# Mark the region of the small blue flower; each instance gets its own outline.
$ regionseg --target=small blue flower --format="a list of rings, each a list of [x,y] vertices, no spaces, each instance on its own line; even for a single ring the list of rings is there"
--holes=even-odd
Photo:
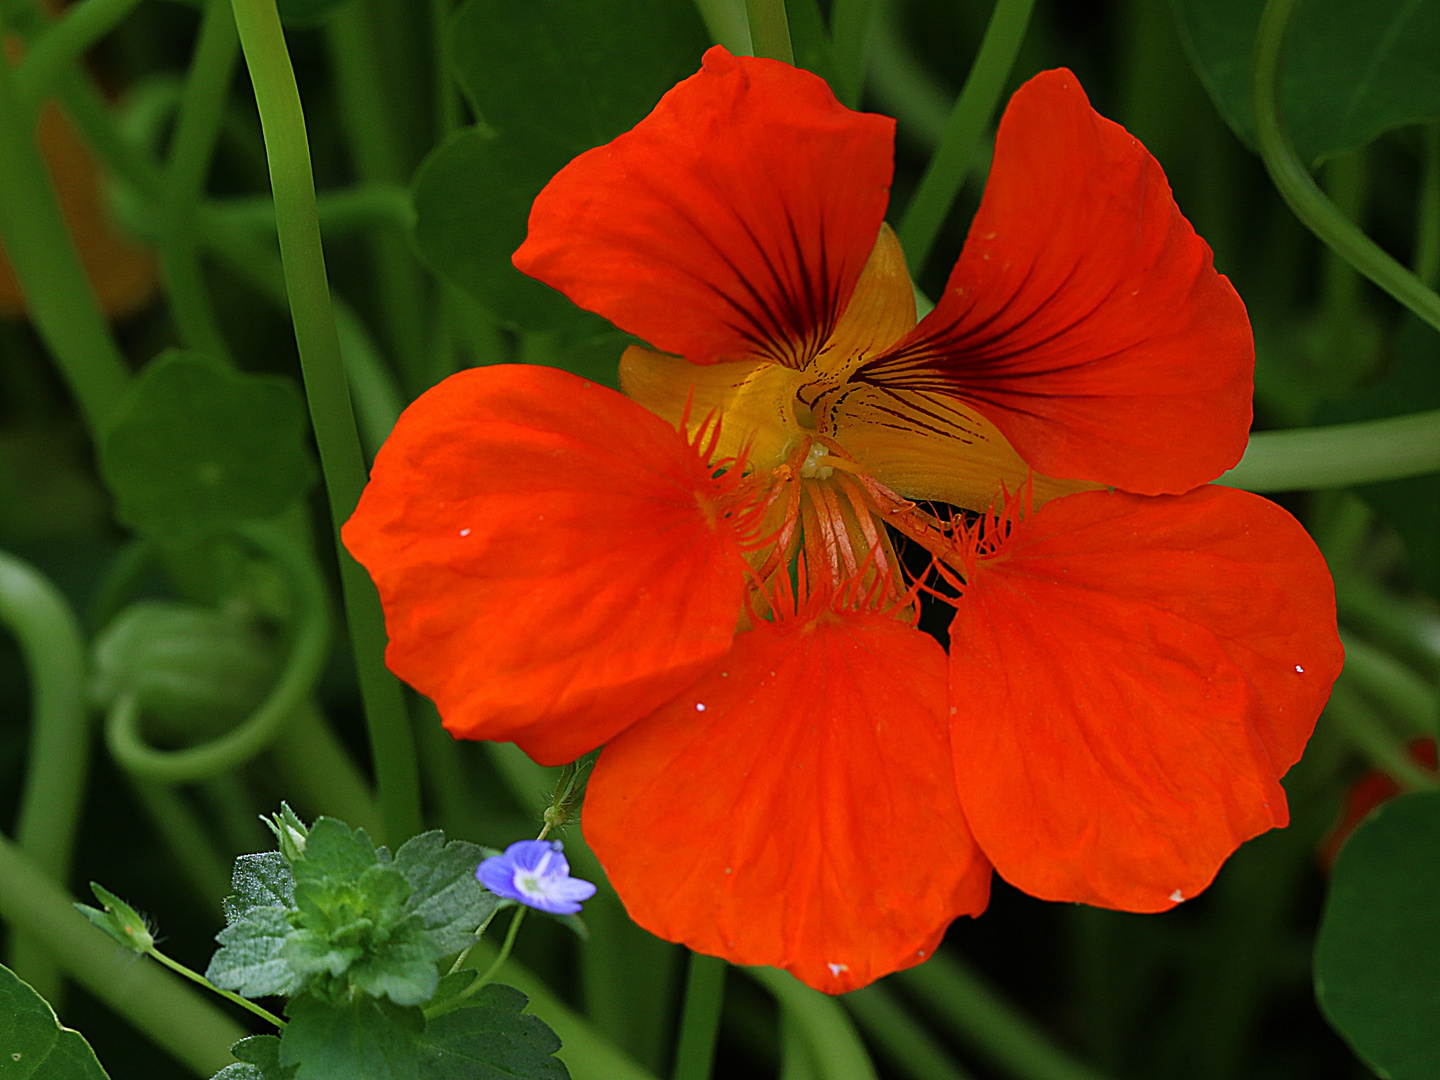
[[[581,902],[595,895],[596,886],[590,882],[570,877],[568,864],[559,841],[524,840],[510,844],[503,855],[487,858],[477,868],[476,877],[484,887],[497,895],[552,914],[566,915],[580,913]]]

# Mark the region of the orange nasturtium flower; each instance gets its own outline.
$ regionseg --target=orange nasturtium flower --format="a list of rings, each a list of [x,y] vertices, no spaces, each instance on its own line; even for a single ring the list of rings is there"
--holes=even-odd
[[[1254,495],[1208,483],[1241,457],[1250,420],[1254,347],[1243,305],[1175,205],[1159,166],[1129,133],[1097,115],[1068,70],[1044,72],[1017,91],[1000,125],[986,195],[938,307],[919,324],[902,252],[883,221],[892,169],[893,120],[844,109],[818,77],[773,61],[733,57],[718,47],[633,130],[569,163],[537,198],[515,265],[653,346],[624,354],[621,395],[552,368],[505,366],[463,371],[423,396],[403,415],[343,536],[381,590],[394,672],[434,699],[453,735],[514,741],[540,762],[559,763],[604,744],[586,796],[584,831],[633,919],[656,934],[738,963],[779,965],[826,992],[846,991],[929,956],[952,919],[986,907],[992,870],[1036,897],[1159,912],[1203,890],[1239,843],[1288,819],[1280,777],[1299,757],[1341,664],[1331,581],[1317,549],[1286,511]],[[949,650],[914,626],[920,588],[950,597]],[[895,536],[933,556],[919,583],[896,560]]]

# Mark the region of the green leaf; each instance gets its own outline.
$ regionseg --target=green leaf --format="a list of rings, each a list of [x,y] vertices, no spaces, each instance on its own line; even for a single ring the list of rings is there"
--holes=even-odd
[[[280,1039],[275,1036],[250,1036],[232,1045],[231,1052],[238,1062],[223,1069],[211,1080],[294,1080],[296,1068],[280,1064]]]
[[[421,165],[414,180],[415,242],[420,255],[435,272],[472,297],[498,323],[512,329],[540,330],[573,325],[583,317],[561,294],[515,270],[509,259],[525,238],[531,203],[565,159],[551,145],[525,131],[501,135],[478,127],[457,132],[441,144]],[[607,325],[589,315],[599,327]]]
[[[284,945],[292,930],[289,915],[294,903],[294,880],[288,863],[279,852],[241,855],[235,862],[232,878],[234,893],[222,902],[227,925],[216,937],[222,947],[213,955],[205,976],[216,985],[251,998],[295,993],[303,984],[303,977],[293,970],[284,956]]]
[[[1317,422],[1328,424],[1383,418],[1440,408],[1440,336],[1413,316],[1407,317],[1395,337],[1393,368],[1387,378],[1342,404],[1328,406],[1318,411]],[[1354,489],[1405,542],[1414,584],[1440,600],[1440,474],[1432,474],[1361,486]]]
[[[585,150],[613,139],[642,119],[674,84],[697,71],[708,40],[693,4],[664,0],[535,0],[518,6],[509,0],[468,0],[457,13],[451,27],[451,53],[455,74],[486,124],[506,136],[531,135],[530,146],[550,148],[544,157],[556,167]]]
[[[308,831],[303,858],[293,861],[292,870],[296,883],[332,881],[341,882],[355,881],[378,862],[375,845],[363,828],[354,830],[338,819],[320,816]]]
[[[0,966],[0,1016],[4,1021],[4,1038],[0,1045],[0,1080],[107,1080],[107,1076],[87,1042],[78,1032],[62,1026],[48,1003],[32,988],[7,968]]]
[[[289,1023],[281,1037],[279,1059],[281,1064],[296,1067],[295,1080],[420,1080],[420,1037],[425,1025],[422,1013],[416,1008],[401,1008],[363,997],[337,1009],[307,994],[293,1000],[287,1010]]]
[[[560,1039],[537,1017],[521,1013],[529,1001],[524,994],[510,986],[491,984],[481,988],[472,1002],[428,1022],[422,1041],[424,1080],[569,1080],[568,1070],[554,1055],[561,1047]]]
[[[518,6],[503,0],[468,0],[450,25],[453,68],[484,123],[446,139],[423,163],[414,180],[415,242],[422,257],[434,271],[470,295],[500,324],[510,329],[558,331],[574,346],[613,331],[602,320],[574,309],[561,295],[515,271],[509,259],[525,237],[531,203],[550,178],[571,158],[624,132],[641,120],[669,88],[697,70],[707,37],[692,5],[671,0],[543,0]],[[595,363],[596,356],[580,348],[565,350],[575,360],[559,365],[575,371]],[[618,351],[600,363],[613,368]]]
[[[147,953],[154,946],[154,938],[144,919],[132,906],[97,883],[90,882],[91,890],[104,907],[103,911],[77,902],[74,906],[95,926],[106,933],[123,946],[139,954]]]
[[[287,906],[251,906],[232,920],[215,938],[221,946],[212,957],[205,976],[215,985],[249,998],[293,994],[300,990],[305,981],[305,973],[296,969],[287,956],[286,947],[293,931]]]
[[[279,376],[232,373],[189,354],[171,350],[149,364],[117,407],[115,419],[100,443],[100,468],[116,500],[119,519],[143,534],[183,544],[229,529],[245,520],[270,518],[284,510],[309,488],[317,475],[306,444],[307,423],[304,403],[292,381]]]
[[[1440,895],[1440,791],[1405,795],[1382,806],[1354,832],[1337,857],[1321,922],[1315,956],[1315,985],[1322,1012],[1361,1057],[1383,1080],[1431,1080],[1440,1074],[1440,1023],[1440,919],[1436,919]]]
[[[1281,60],[1280,109],[1283,124],[1302,160],[1313,163],[1337,152],[1363,145],[1390,128],[1440,117],[1440,4],[1439,0],[1307,0],[1294,11]],[[1253,48],[1264,0],[1173,0],[1181,31],[1195,68],[1223,117],[1247,144],[1254,146],[1253,105],[1250,86]]]
[[[474,874],[484,855],[479,846],[465,841],[445,842],[443,832],[436,830],[411,838],[396,852],[393,865],[408,881],[412,890],[405,910],[419,917],[429,934],[429,942],[436,958],[458,952],[472,944],[475,929],[485,923],[503,903],[502,899],[481,886]]]

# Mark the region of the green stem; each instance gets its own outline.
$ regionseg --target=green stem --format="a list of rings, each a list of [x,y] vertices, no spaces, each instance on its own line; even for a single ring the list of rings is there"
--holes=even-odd
[[[601,1035],[594,1025],[563,1003],[549,987],[533,973],[512,958],[506,963],[501,972],[505,983],[518,989],[529,998],[529,1010],[546,1022],[563,1042],[558,1056],[567,1066],[573,1080],[655,1080],[652,1074],[642,1068]],[[475,945],[470,957],[471,966],[477,966],[496,954],[496,946],[483,940]]]
[[[734,56],[753,56],[754,52],[744,0],[695,0],[695,5],[713,42],[725,46]]]
[[[751,968],[746,971],[770,991],[783,1011],[801,1028],[809,1042],[812,1056],[822,1080],[876,1080],[877,1075],[869,1054],[845,1011],[836,1000],[806,986],[789,974],[773,968]]]
[[[109,940],[74,909],[72,898],[11,842],[0,835],[0,915],[17,931],[44,941],[45,948],[67,974],[198,1075],[206,1078],[233,1062],[228,1048],[248,1033],[185,983],[153,966],[135,962],[134,953]]]
[[[1416,763],[1409,755],[1403,743],[1354,689],[1349,682],[1341,681],[1336,686],[1324,711],[1337,725],[1348,740],[1368,757],[1375,766],[1389,775],[1398,785],[1407,790],[1440,790],[1440,781],[1435,774]]]
[[[19,95],[10,65],[0,57],[0,240],[23,288],[32,321],[55,358],[92,432],[99,432],[128,384],[129,372],[74,249],[35,142],[34,115]]]
[[[1440,677],[1440,618],[1429,606],[1395,594],[1353,574],[1344,574],[1336,572],[1336,590],[1339,613],[1344,625],[1364,632],[1370,639],[1380,642],[1389,651],[1420,670],[1431,673],[1432,677]]]
[[[344,548],[338,531],[353,511],[367,478],[348,390],[325,270],[305,123],[294,74],[274,0],[233,0],[242,46],[255,91],[270,169],[282,258],[305,385],[329,499],[351,637],[369,731],[386,839],[395,844],[420,831],[422,820],[416,755],[400,684],[384,668],[385,631],[378,596],[366,574]]]
[[[86,51],[128,16],[139,4],[141,0],[83,0],[66,9],[63,15],[44,30],[29,48],[17,74],[21,91],[33,109],[49,96],[67,69],[81,59]]]
[[[1280,124],[1277,103],[1281,49],[1289,19],[1298,0],[1267,0],[1257,32],[1252,79],[1257,144],[1262,158],[1276,188],[1302,223],[1357,270],[1428,324],[1440,331],[1440,297],[1345,218],[1322,192],[1296,154]]]
[[[32,716],[30,752],[17,815],[16,838],[19,847],[52,879],[63,884],[68,878],[76,828],[86,785],[89,754],[89,711],[85,695],[87,668],[85,646],[80,624],[62,594],[33,567],[0,551],[0,622],[9,628],[19,642],[31,683]],[[35,939],[17,932],[10,943],[11,966],[51,1003],[57,1002],[60,988],[58,968]]]
[[[907,39],[896,13],[896,0],[877,0],[880,6],[873,30],[870,48],[868,88],[884,111],[897,118],[900,136],[916,141],[932,152],[944,135],[955,99],[926,69]]]
[[[292,715],[289,723],[282,728],[272,747],[271,760],[286,789],[294,791],[297,805],[311,818],[324,814],[342,819],[353,828],[364,827],[373,837],[382,829],[383,823],[369,787],[345,748],[336,737],[313,698],[309,698]]]
[[[1106,1080],[1103,1074],[1063,1052],[1047,1035],[1017,1011],[977,975],[951,956],[938,954],[924,964],[896,974],[893,978],[915,995],[926,1010],[949,1023],[957,1035],[972,1043],[977,1051],[1020,1080]]]
[[[1424,128],[1424,157],[1417,211],[1417,239],[1414,262],[1415,274],[1422,283],[1433,290],[1440,286],[1440,122],[1433,122]]]
[[[712,1070],[724,993],[726,962],[717,958],[691,953],[672,1080],[709,1080]]]
[[[793,64],[794,57],[784,0],[745,0],[747,19],[755,56],[774,59]]]
[[[872,1043],[893,1062],[899,1072],[915,1080],[971,1080],[970,1076],[956,1065],[947,1050],[898,1002],[885,985],[877,983],[845,995],[842,1000]]]
[[[791,1013],[782,1009],[779,1018],[780,1059],[779,1080],[822,1080],[816,1066],[810,1041],[804,1029]]]
[[[218,987],[207,979],[183,965],[156,950],[153,945],[145,953],[178,974],[204,988],[240,1006],[270,1024],[282,1030],[287,1026],[286,1022],[262,1007],[235,993]]]
[[[325,24],[329,53],[334,68],[340,111],[356,172],[362,184],[400,186],[408,179],[405,151],[397,135],[396,104],[387,93],[379,25],[374,11],[362,3],[349,4],[336,11]],[[389,345],[398,358],[407,389],[416,394],[429,387],[425,375],[425,294],[423,278],[414,257],[407,233],[384,229],[369,238],[376,283],[376,301]]]
[[[516,907],[500,950],[483,973],[476,976],[463,990],[449,998],[434,1004],[424,1011],[428,1019],[453,1010],[490,982],[509,958],[521,924],[528,909],[522,905]],[[478,943],[471,945],[457,961],[457,965],[464,962]]]
[[[402,237],[407,235],[415,217],[408,189],[398,184],[376,183],[358,185],[347,189],[317,194],[317,211],[322,234],[339,236],[383,229]],[[266,195],[208,201],[205,211],[216,219],[251,230],[274,234],[276,226],[273,200]]]
[[[167,219],[161,264],[166,293],[181,339],[192,348],[203,350],[221,361],[230,362],[230,353],[217,322],[204,277],[199,248],[196,215],[213,155],[224,122],[227,100],[238,52],[238,36],[228,0],[208,0],[181,100],[164,180],[168,193],[164,207]]]
[[[852,108],[858,108],[864,86],[867,47],[870,28],[875,14],[873,0],[834,0],[830,20],[837,96],[841,102]]]
[[[192,781],[229,772],[264,750],[303,706],[322,672],[328,651],[329,631],[324,587],[311,558],[292,540],[275,530],[251,526],[243,532],[264,552],[274,558],[291,582],[297,619],[294,640],[285,668],[268,698],[244,721],[221,736],[200,745],[179,750],[157,750],[146,743],[140,731],[140,704],[131,693],[123,695],[110,706],[105,725],[106,744],[119,765],[138,777],[169,784]]]
[[[966,178],[978,145],[990,125],[1028,27],[1034,0],[997,0],[976,57],[963,88],[951,112],[945,131],[898,228],[898,234],[915,277],[921,274],[941,228]]]
[[[1342,640],[1345,650],[1345,679],[1382,707],[1388,713],[1401,721],[1412,734],[1440,735],[1440,699],[1433,684],[1420,676],[1389,653],[1351,634],[1342,632]]]
[[[1402,478],[1440,471],[1440,409],[1398,417],[1313,428],[1253,434],[1241,463],[1219,478],[1218,483],[1258,492],[1329,489]]]

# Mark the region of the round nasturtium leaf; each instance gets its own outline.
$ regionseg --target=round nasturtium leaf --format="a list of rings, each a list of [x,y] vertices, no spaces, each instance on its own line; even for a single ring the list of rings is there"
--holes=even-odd
[[[37,992],[8,969],[0,965],[0,1056],[0,1079],[13,1080],[107,1080],[106,1074],[86,1040],[77,1032],[61,1025],[51,1007]]]
[[[100,445],[100,469],[116,501],[117,517],[138,532],[165,542],[185,543],[228,530],[242,521],[269,518],[283,511],[312,485],[316,474],[306,442],[307,420],[303,401],[292,380],[278,376],[237,373],[174,350],[155,359],[133,383]]]
[[[1440,791],[1409,794],[1383,805],[1355,831],[1336,859],[1316,948],[1314,971],[1318,1001],[1329,1022],[1345,1037],[1360,1058],[1384,1080],[1433,1080],[1440,1075]]]
[[[1388,129],[1440,117],[1440,0],[1308,0],[1297,7],[1290,22],[1281,59],[1279,105],[1283,124],[1300,158],[1308,164],[1364,144]],[[1174,8],[1192,63],[1223,117],[1242,140],[1254,146],[1254,108],[1251,85],[1255,38],[1266,0],[1175,0]]]

